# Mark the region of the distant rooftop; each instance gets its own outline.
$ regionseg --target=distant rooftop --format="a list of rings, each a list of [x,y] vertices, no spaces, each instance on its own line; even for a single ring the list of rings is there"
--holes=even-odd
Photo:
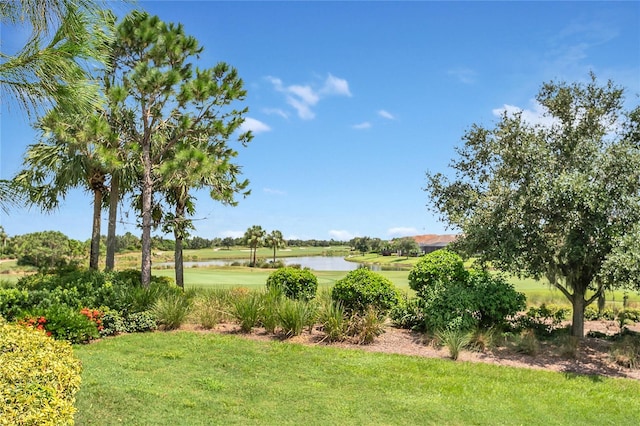
[[[426,234],[411,237],[421,246],[438,246],[442,247],[454,241],[459,235],[453,234],[446,234],[442,235],[434,234]]]

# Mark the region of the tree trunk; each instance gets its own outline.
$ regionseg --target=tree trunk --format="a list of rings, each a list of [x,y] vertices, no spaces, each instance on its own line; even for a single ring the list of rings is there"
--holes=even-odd
[[[277,262],[276,261],[276,245],[274,245],[273,250],[273,263]]]
[[[175,275],[176,285],[184,290],[184,281],[183,250],[183,237],[176,234],[178,233],[174,231],[175,241],[174,264],[175,262]]]
[[[252,266],[255,267],[256,265],[257,248],[257,246],[255,246],[253,250],[253,261]]]
[[[101,214],[102,200],[102,191],[99,189],[94,189],[93,214],[92,232],[90,252],[89,268],[93,270],[97,270],[99,261],[100,239]]]
[[[184,275],[183,252],[183,242],[184,232],[183,228],[184,220],[184,212],[185,208],[184,204],[179,200],[176,204],[176,211],[174,229],[175,246],[174,253],[174,261],[176,285],[184,290]]]
[[[143,143],[143,159],[142,198],[142,236],[141,240],[142,248],[141,273],[141,283],[144,288],[149,288],[151,279],[151,244],[152,210],[152,198],[153,186],[150,153],[150,147],[148,143]]]
[[[112,175],[111,181],[108,225],[106,255],[106,262],[105,271],[112,271],[115,266],[116,236],[116,229],[117,213],[119,198],[119,176],[117,172]]]
[[[571,300],[573,309],[571,335],[580,338],[584,338],[584,314],[586,302],[585,303],[584,292],[581,293],[577,291],[575,291]]]

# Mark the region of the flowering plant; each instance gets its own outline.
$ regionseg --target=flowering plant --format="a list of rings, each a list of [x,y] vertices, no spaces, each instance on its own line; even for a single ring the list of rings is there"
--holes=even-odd
[[[44,325],[48,322],[44,316],[40,316],[38,317],[26,317],[18,321],[18,324],[31,328],[34,328],[38,330],[46,331],[47,336],[51,336],[51,332],[46,330]]]
[[[98,331],[102,331],[104,328],[102,322],[102,318],[104,314],[104,313],[96,309],[91,309],[84,307],[80,312],[80,313],[88,318],[88,319],[96,324]]]

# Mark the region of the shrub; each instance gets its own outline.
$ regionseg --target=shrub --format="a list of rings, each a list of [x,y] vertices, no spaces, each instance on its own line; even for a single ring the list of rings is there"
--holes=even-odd
[[[92,339],[99,337],[98,325],[78,310],[65,305],[55,304],[45,309],[39,308],[23,314],[21,321],[28,322],[34,318],[44,318],[43,327],[51,336],[57,340],[65,340],[71,343],[85,343]]]
[[[266,283],[267,289],[276,288],[281,289],[285,296],[291,299],[310,300],[314,298],[316,294],[318,285],[316,276],[309,270],[302,270],[289,267],[285,267],[277,270],[269,276]]]
[[[357,344],[369,344],[373,343],[376,337],[384,333],[384,316],[379,313],[372,305],[369,305],[364,313],[356,313],[350,318],[347,333],[355,338]]]
[[[250,332],[255,327],[259,324],[260,319],[262,312],[262,298],[260,294],[256,293],[251,293],[244,295],[240,295],[234,298],[232,305],[232,313],[240,325],[241,330],[246,333]]]
[[[321,324],[327,340],[330,342],[343,341],[346,337],[348,323],[345,317],[345,312],[341,304],[330,300],[327,304],[324,305],[319,314],[319,320]]]
[[[515,336],[513,344],[514,349],[518,352],[529,355],[534,356],[538,354],[540,349],[540,345],[537,337],[534,331],[529,329],[523,331],[518,335]]]
[[[152,314],[156,317],[157,324],[161,325],[168,330],[173,330],[178,328],[184,323],[188,316],[191,306],[191,302],[185,295],[177,293],[166,293],[158,298],[155,302],[151,310]]]
[[[426,331],[426,323],[425,302],[419,298],[409,298],[405,295],[400,301],[389,313],[389,315],[392,321],[397,327],[419,331]]]
[[[139,332],[145,332],[152,331],[157,329],[157,324],[156,319],[154,315],[151,311],[144,311],[140,312],[136,312],[128,314],[123,317],[125,331],[130,333]]]
[[[567,308],[551,305],[542,304],[540,307],[530,307],[526,314],[515,318],[514,323],[515,328],[521,330],[526,329],[531,330],[539,336],[543,336],[551,334],[554,329],[557,328],[570,312],[571,311]]]
[[[331,296],[334,301],[341,302],[344,308],[347,313],[364,313],[370,305],[381,314],[385,314],[391,309],[399,303],[399,295],[392,282],[388,278],[364,268],[361,268],[350,272],[343,278],[337,281],[332,289]]]
[[[624,334],[622,339],[614,343],[610,351],[610,358],[617,364],[627,368],[638,368],[640,365],[640,338],[638,335]]]
[[[197,324],[206,329],[210,329],[213,328],[221,322],[224,316],[223,308],[220,300],[212,293],[201,295],[195,298],[192,309],[192,315]]]
[[[27,309],[32,306],[29,302],[29,296],[28,291],[11,288],[0,289],[0,315],[9,321],[13,321],[22,311]]]
[[[284,299],[278,310],[278,317],[283,333],[288,337],[300,335],[306,326],[312,327],[315,321],[316,313],[315,306],[311,303],[301,300],[296,300]]]
[[[458,329],[448,329],[436,333],[436,337],[442,345],[444,345],[449,350],[450,358],[457,361],[460,352],[470,344],[471,340],[471,334],[465,331]]]
[[[104,311],[102,318],[102,322],[103,328],[100,332],[100,336],[110,336],[119,334],[127,331],[123,316],[117,311],[108,309]]]
[[[475,305],[473,309],[478,319],[478,326],[482,328],[490,328],[495,326],[502,327],[506,326],[506,319],[515,315],[526,307],[526,296],[522,293],[516,292],[513,286],[505,280],[503,276],[499,275],[492,275],[484,271],[477,271],[471,270],[468,275],[468,285],[472,290],[475,296]]]
[[[260,320],[266,331],[273,334],[280,323],[279,310],[283,302],[283,294],[280,287],[271,287],[267,292],[263,294],[263,305],[262,314]]]
[[[66,342],[57,342],[46,336],[43,332],[4,322],[0,318],[0,402],[0,423],[10,425],[63,424],[73,424],[75,394],[79,389],[81,364],[73,355],[71,345]]]
[[[410,288],[416,292],[419,297],[426,298],[430,292],[437,291],[439,286],[463,282],[467,279],[467,271],[465,270],[462,258],[458,255],[445,249],[440,249],[423,256],[411,270],[408,277]]]

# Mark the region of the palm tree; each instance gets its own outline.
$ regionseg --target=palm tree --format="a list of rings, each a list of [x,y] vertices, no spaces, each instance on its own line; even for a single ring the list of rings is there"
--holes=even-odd
[[[248,244],[253,254],[252,259],[250,259],[250,266],[256,266],[256,257],[257,247],[262,243],[265,233],[261,226],[255,225],[247,229],[244,236],[244,240],[246,244]]]
[[[101,214],[103,198],[107,191],[106,181],[108,174],[101,155],[101,147],[98,142],[104,123],[99,115],[94,115],[88,118],[72,114],[61,114],[53,109],[39,121],[38,126],[42,132],[42,141],[27,148],[22,169],[13,180],[27,196],[28,203],[40,206],[45,211],[53,211],[71,188],[83,187],[93,194],[93,216],[90,261],[90,268],[97,269],[99,258]]]
[[[274,230],[266,236],[265,241],[268,246],[273,248],[273,261],[275,264],[276,258],[276,252],[277,248],[285,247],[286,243],[280,230]]]
[[[0,54],[0,89],[5,99],[13,99],[29,116],[42,111],[42,108],[49,105],[68,110],[87,112],[93,109],[98,103],[98,96],[95,83],[89,78],[91,62],[104,62],[108,54],[103,48],[111,37],[112,16],[101,8],[103,1],[81,0],[24,0],[22,1],[2,1],[0,5],[0,18],[4,24],[29,26],[32,34],[21,50],[13,55]]]

